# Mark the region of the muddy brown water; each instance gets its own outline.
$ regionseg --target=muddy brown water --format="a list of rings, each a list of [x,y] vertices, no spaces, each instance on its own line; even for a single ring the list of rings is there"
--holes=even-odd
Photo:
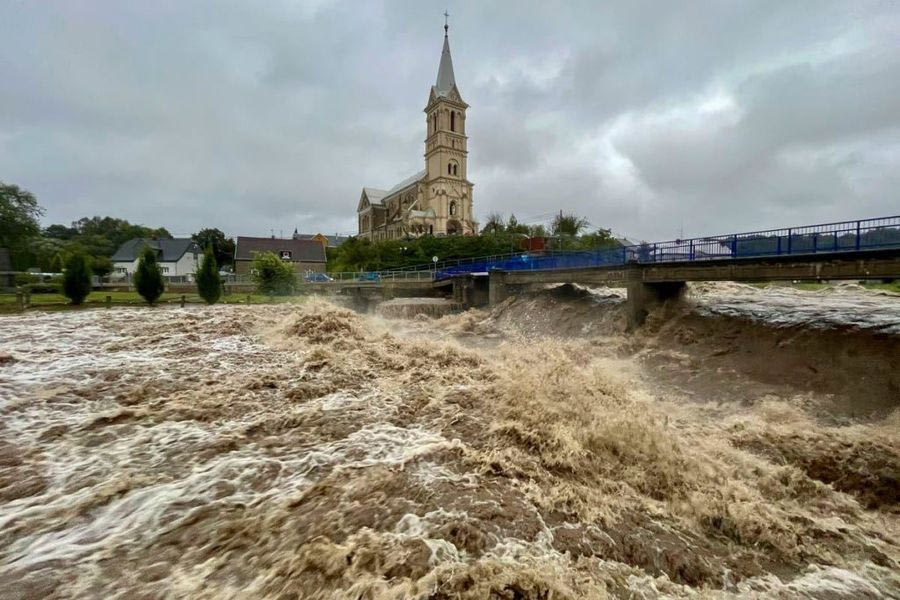
[[[620,292],[563,287],[512,300],[497,308],[436,318],[389,319],[361,314],[318,300],[299,306],[231,306],[34,313],[0,319],[0,590],[0,598],[563,598],[749,597],[876,598],[900,596],[900,423],[898,383],[900,300],[854,288],[816,293],[722,285],[694,287],[689,305],[663,308],[638,335],[624,334]]]

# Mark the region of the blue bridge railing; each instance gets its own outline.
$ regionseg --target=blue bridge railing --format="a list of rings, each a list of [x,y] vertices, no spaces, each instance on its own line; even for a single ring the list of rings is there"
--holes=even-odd
[[[663,263],[814,254],[900,248],[900,215],[863,220],[833,223],[660,242],[589,251],[521,253],[470,259],[438,265],[434,271],[434,279],[441,280],[460,274],[487,272],[492,269],[509,270],[547,270],[622,265],[633,263]]]

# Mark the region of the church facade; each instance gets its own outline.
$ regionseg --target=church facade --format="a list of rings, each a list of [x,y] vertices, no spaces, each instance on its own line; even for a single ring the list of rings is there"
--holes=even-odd
[[[467,179],[467,155],[466,112],[468,105],[464,102],[456,85],[448,37],[448,29],[446,25],[443,47],[436,83],[431,88],[425,112],[426,117],[425,168],[387,190],[365,187],[362,191],[357,205],[359,238],[378,241],[427,235],[473,235],[477,233],[477,225],[474,220],[472,195],[473,183]]]

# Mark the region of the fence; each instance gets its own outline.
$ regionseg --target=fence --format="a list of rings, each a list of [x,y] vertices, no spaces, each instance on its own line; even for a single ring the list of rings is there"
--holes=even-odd
[[[465,260],[435,270],[435,280],[442,280],[459,274],[485,272],[492,269],[509,270],[548,270],[648,263],[681,262],[791,255],[809,255],[839,252],[900,248],[900,216],[734,234],[625,246],[617,249],[582,252],[558,252],[536,255],[524,253]]]

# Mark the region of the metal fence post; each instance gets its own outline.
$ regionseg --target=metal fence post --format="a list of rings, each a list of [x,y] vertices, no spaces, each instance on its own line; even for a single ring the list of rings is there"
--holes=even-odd
[[[791,254],[792,252],[792,229],[788,229],[788,239],[787,250],[787,254]]]
[[[859,251],[861,247],[861,239],[860,230],[861,226],[860,221],[856,221],[856,231],[855,248],[858,252]]]

